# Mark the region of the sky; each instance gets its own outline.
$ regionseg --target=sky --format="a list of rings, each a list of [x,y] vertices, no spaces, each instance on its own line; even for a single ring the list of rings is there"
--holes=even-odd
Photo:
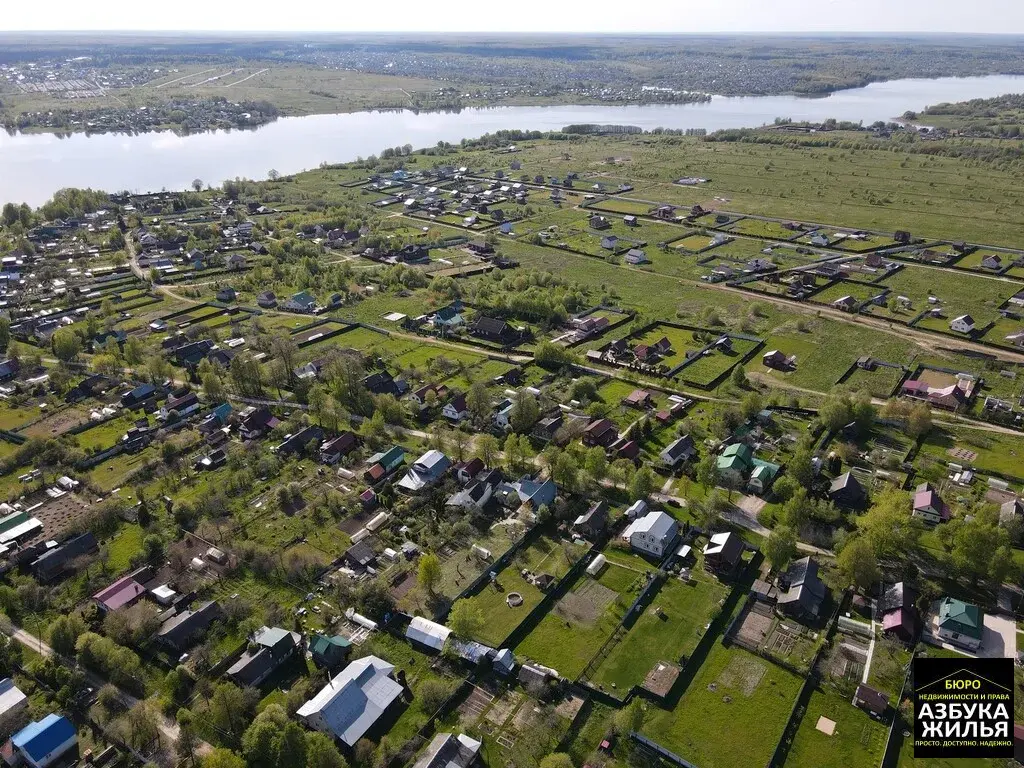
[[[647,32],[666,33],[753,32],[883,32],[1024,33],[1024,0],[834,0],[642,0],[624,3],[619,0],[516,0],[512,2],[425,2],[421,0],[387,0],[383,4],[354,0],[290,0],[286,3],[263,0],[177,0],[171,3],[140,3],[135,0],[103,0],[97,4],[73,0],[49,0],[42,2],[4,2],[0,31],[60,31],[131,30],[192,31],[451,32]]]

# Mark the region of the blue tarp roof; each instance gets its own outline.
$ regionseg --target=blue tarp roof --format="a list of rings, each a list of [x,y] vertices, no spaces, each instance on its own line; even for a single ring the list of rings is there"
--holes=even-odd
[[[61,745],[76,735],[75,726],[65,717],[52,713],[39,721],[31,723],[12,737],[12,743],[27,754],[36,762],[40,762],[48,755],[53,752]]]

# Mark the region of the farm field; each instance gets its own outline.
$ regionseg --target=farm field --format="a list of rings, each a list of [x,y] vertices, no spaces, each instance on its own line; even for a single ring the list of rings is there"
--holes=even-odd
[[[715,644],[672,711],[657,710],[644,722],[643,733],[668,749],[704,768],[732,768],[738,765],[762,765],[767,762],[783,731],[803,679],[741,648]]]

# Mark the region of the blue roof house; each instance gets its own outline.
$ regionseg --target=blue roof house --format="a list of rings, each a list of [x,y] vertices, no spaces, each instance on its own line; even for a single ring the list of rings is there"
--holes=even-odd
[[[39,721],[31,723],[12,736],[12,745],[32,768],[47,768],[77,744],[77,735],[74,725],[65,717],[52,713]]]

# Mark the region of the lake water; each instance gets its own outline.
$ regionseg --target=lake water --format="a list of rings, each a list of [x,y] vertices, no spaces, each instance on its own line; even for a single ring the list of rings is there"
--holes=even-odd
[[[169,132],[134,135],[108,134],[59,138],[51,134],[0,134],[0,201],[24,201],[36,207],[60,188],[71,186],[140,192],[187,188],[196,177],[214,185],[234,177],[264,178],[271,168],[284,174],[317,167],[323,162],[342,162],[380,152],[384,147],[410,144],[417,148],[474,137],[501,129],[558,130],[567,125],[583,123],[636,125],[649,130],[657,127],[718,129],[759,126],[781,117],[813,121],[829,119],[872,122],[897,118],[907,110],[920,110],[931,104],[992,97],[1024,90],[1024,76],[993,76],[988,77],[895,80],[812,99],[793,96],[715,97],[708,103],[679,105],[507,107],[466,109],[459,113],[368,112],[284,118],[253,131],[219,131],[180,137]]]

